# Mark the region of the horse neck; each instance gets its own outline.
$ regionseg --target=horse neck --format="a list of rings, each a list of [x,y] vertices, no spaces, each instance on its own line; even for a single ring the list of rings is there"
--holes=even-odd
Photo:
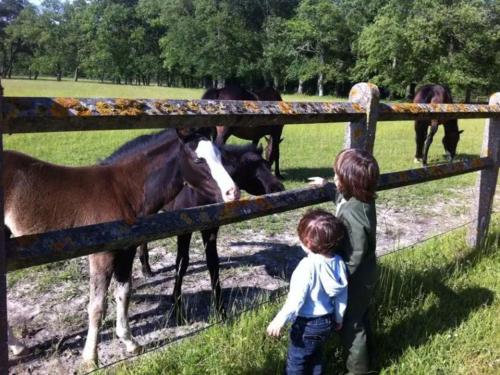
[[[168,153],[162,152],[155,155],[142,155],[131,161],[116,166],[119,170],[119,175],[118,182],[121,186],[123,193],[137,216],[142,216],[155,213],[176,196],[183,187],[183,181],[178,158],[178,148],[170,148]]]

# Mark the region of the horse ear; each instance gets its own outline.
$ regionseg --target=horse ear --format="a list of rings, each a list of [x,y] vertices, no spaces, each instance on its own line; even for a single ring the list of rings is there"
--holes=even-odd
[[[176,131],[179,138],[183,141],[184,141],[193,133],[193,129],[189,128],[176,128]]]

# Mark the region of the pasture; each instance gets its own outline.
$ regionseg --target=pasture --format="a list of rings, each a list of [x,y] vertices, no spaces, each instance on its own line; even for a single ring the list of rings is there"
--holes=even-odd
[[[9,273],[9,300],[14,302],[8,313],[16,320],[16,307],[26,305],[35,306],[39,313],[21,324],[26,330],[28,346],[38,345],[36,355],[16,366],[19,373],[30,368],[42,372],[50,366],[73,366],[77,361],[81,337],[81,326],[85,326],[86,286],[86,259],[76,259],[69,262]],[[228,226],[221,229],[221,255],[229,265],[222,270],[221,279],[225,294],[235,312],[242,310],[247,303],[262,298],[284,286],[292,264],[300,256],[295,245],[295,225],[303,209]],[[399,338],[397,319],[406,324],[409,318],[436,305],[441,295],[421,280],[437,268],[436,277],[472,288],[474,276],[478,281],[484,264],[498,264],[498,220],[492,222],[491,251],[475,256],[471,267],[463,244],[451,237],[445,241],[446,247],[438,240],[413,252],[385,258],[384,262],[392,272],[394,286],[385,289],[395,291],[398,296],[380,296],[379,302],[387,316],[377,322],[377,330],[390,333],[389,338]],[[391,250],[467,222],[475,174],[461,176],[381,193],[379,199],[379,251]],[[172,325],[168,318],[170,304],[165,302],[171,293],[171,278],[175,244],[172,239],[155,242],[152,266],[162,271],[151,281],[142,280],[135,269],[134,282],[142,292],[134,299],[131,314],[141,311],[133,322],[134,332],[142,342],[184,335],[192,328],[207,325],[209,311],[199,307],[200,301],[207,301],[209,293],[208,273],[203,269],[203,257],[199,239],[193,247],[194,261],[192,279],[184,289],[193,296],[189,314],[190,325],[179,327]],[[303,187],[309,176],[331,176],[331,164],[334,157],[342,148],[344,129],[342,124],[296,125],[285,127],[281,155],[281,167],[287,189]],[[108,155],[121,144],[146,131],[101,131],[4,136],[4,148],[19,150],[48,161],[71,165],[91,164]],[[5,94],[9,96],[66,96],[200,98],[202,90],[123,86],[89,82],[4,80]],[[378,124],[375,154],[383,172],[413,168],[414,143],[413,124],[409,122],[386,122]],[[458,159],[478,156],[481,142],[484,120],[461,120],[459,125],[464,131],[458,147]],[[491,304],[495,299],[481,287],[498,296],[498,284],[480,284],[478,313],[498,315],[498,304]],[[265,307],[262,311],[249,313],[236,323],[248,326],[260,321],[254,329],[262,330],[274,307]],[[440,130],[430,151],[429,160],[430,164],[444,161]],[[420,280],[414,287],[419,291],[407,296],[399,287],[408,277]],[[104,364],[122,357],[119,349],[107,345],[108,354],[101,356]],[[415,352],[409,337],[403,357],[415,356],[409,366],[415,366],[421,356]],[[485,356],[485,368],[498,366],[498,351]],[[400,371],[391,356],[381,361],[390,373]],[[154,324],[150,313],[148,325],[144,325],[141,317],[148,317],[147,311],[157,308],[154,317],[164,316]],[[270,352],[282,353],[285,348],[282,343],[270,343]],[[284,100],[318,100],[317,97],[285,96]],[[276,358],[264,355],[261,359],[270,365],[280,365]],[[224,326],[207,335],[232,335]],[[496,346],[477,338],[478,350]],[[445,324],[447,334],[455,335],[458,325]],[[461,312],[462,322],[474,325],[468,313]],[[241,365],[241,374],[257,370],[234,360]],[[198,366],[197,358],[204,350],[202,345],[199,353],[194,355],[194,365]],[[106,330],[102,341],[109,341],[111,331]],[[491,279],[498,275],[496,268],[491,267]],[[388,301],[397,307],[393,310],[386,307]],[[435,259],[427,254],[431,252],[441,254]],[[464,265],[461,258],[453,258],[459,253],[465,256]],[[438,323],[431,332],[441,333]],[[430,354],[424,366],[433,364]],[[218,363],[217,356],[204,361]],[[272,368],[259,365],[259,369],[272,371]],[[219,373],[239,372],[228,368]],[[427,342],[418,349],[431,345],[442,345]],[[458,298],[449,303],[459,305]],[[496,198],[495,211],[500,208]],[[50,349],[46,355],[41,349]],[[474,298],[465,292],[464,297]],[[465,337],[473,332],[466,330]],[[460,270],[468,270],[459,276]],[[180,372],[172,367],[172,373]]]

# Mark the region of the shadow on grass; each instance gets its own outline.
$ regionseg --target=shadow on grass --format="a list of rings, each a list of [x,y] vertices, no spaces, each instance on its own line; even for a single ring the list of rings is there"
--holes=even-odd
[[[485,249],[471,250],[464,255],[440,267],[435,267],[423,272],[411,269],[401,270],[398,266],[384,265],[380,267],[379,285],[377,290],[376,303],[373,319],[375,335],[374,340],[375,345],[374,356],[378,368],[386,367],[397,361],[409,347],[415,348],[426,344],[432,336],[457,328],[475,311],[485,306],[491,305],[494,299],[494,292],[486,288],[480,287],[469,287],[455,291],[446,285],[446,280],[456,272],[466,273],[468,269],[474,268],[479,261],[492,253],[493,245]],[[389,328],[384,329],[391,317],[399,309],[408,309],[412,312],[405,313],[401,319],[395,318],[394,324],[389,324]],[[492,234],[488,241],[498,241],[498,234]]]

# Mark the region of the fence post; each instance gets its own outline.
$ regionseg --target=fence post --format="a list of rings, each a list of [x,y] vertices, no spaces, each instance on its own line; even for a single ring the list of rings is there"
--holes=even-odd
[[[344,146],[344,148],[359,148],[367,151],[373,154],[375,140],[376,126],[378,118],[379,90],[377,86],[371,83],[366,83],[362,82],[353,86],[349,94],[349,101],[360,105],[366,108],[366,117],[356,122],[350,122],[346,127]]]
[[[2,138],[3,124],[2,106],[3,102],[3,88],[0,81],[0,374],[3,375],[8,373],[8,356],[7,333],[7,295],[6,272],[6,255],[5,240],[3,199],[3,171],[2,167],[3,153],[3,142]]]
[[[473,222],[469,229],[468,238],[468,242],[471,247],[478,247],[482,245],[486,237],[489,226],[494,196],[498,177],[498,173],[500,162],[500,118],[491,118],[486,120],[485,125],[481,155],[493,159],[494,163],[493,167],[480,171],[476,183],[475,194],[473,198],[472,216]],[[500,104],[500,92],[492,95],[489,101],[490,105]]]

